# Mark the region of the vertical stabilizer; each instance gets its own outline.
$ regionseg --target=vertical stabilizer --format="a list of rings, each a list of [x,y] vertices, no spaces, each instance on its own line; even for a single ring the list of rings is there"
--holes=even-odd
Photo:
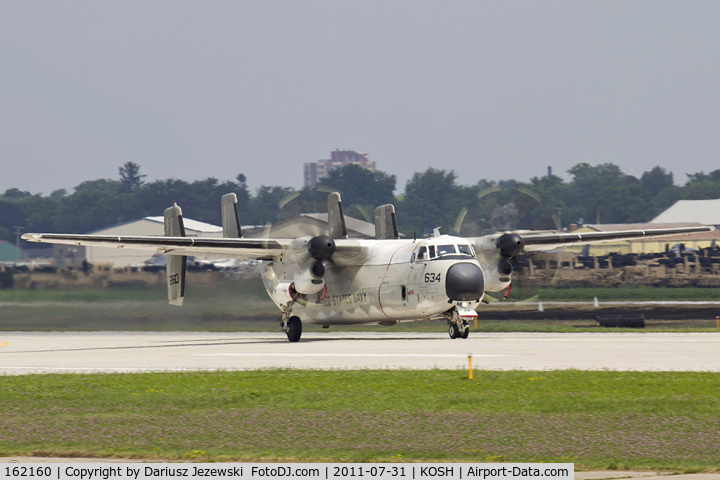
[[[168,290],[168,302],[173,305],[182,306],[184,297],[186,270],[186,263],[187,257],[183,255],[178,255],[166,254],[166,267]],[[186,236],[183,221],[181,208],[175,204],[164,211],[164,224],[165,236],[182,237]]]
[[[229,193],[221,196],[221,208],[223,232],[223,238],[242,238],[242,234],[237,205],[237,195],[234,193]]]
[[[343,239],[348,238],[345,221],[342,209],[341,198],[339,193],[335,192],[328,195],[327,199],[328,207],[329,236],[334,239]]]
[[[394,206],[390,204],[388,204],[377,207],[374,212],[375,222],[375,239],[399,239],[399,234],[397,226]]]

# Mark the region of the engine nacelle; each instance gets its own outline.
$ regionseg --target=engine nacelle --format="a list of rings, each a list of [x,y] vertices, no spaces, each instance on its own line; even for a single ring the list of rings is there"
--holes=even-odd
[[[501,272],[506,271],[508,259],[501,257],[490,264],[487,269],[483,270],[484,274],[485,291],[490,292],[499,292],[507,289],[511,283],[511,277],[510,273],[506,274]]]
[[[292,241],[286,255],[289,259],[301,263],[310,259],[320,261],[330,259],[335,251],[336,247],[335,242],[330,236],[323,235],[312,237],[303,237],[295,239]]]
[[[330,261],[336,247],[335,242],[331,237],[323,235],[312,237],[304,237],[293,240],[280,262],[280,267],[276,269],[280,282],[275,289],[275,293],[282,303],[292,300],[299,294],[310,295],[321,293],[326,287],[324,277],[326,272],[325,261]]]
[[[294,286],[296,291],[301,294],[314,294],[318,293],[323,290],[325,286],[325,282],[321,279],[308,279],[302,278],[294,281]]]
[[[512,259],[524,251],[524,240],[521,235],[514,233],[506,233],[504,234],[492,235],[479,238],[475,245],[475,249],[478,254],[478,259],[483,269],[485,285],[485,291],[490,292],[500,292],[505,290],[510,286],[513,269],[512,263]]]
[[[293,300],[297,294],[294,288],[294,284],[290,282],[280,282],[275,287],[274,298],[283,305]]]

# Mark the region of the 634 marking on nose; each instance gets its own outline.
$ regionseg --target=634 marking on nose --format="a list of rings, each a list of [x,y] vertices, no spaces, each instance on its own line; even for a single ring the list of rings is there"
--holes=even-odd
[[[425,283],[440,282],[441,280],[441,274],[429,273],[425,273],[424,278]]]

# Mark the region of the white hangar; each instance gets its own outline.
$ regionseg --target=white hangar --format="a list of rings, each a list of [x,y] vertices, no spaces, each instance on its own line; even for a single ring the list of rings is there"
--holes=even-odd
[[[98,247],[91,247],[87,246],[85,256],[87,261],[94,265],[112,264],[117,267],[123,267],[133,265],[139,265],[152,256],[151,252],[138,250]],[[135,235],[164,235],[164,216],[151,216],[102,229],[90,233],[97,235],[118,235],[122,236]],[[187,236],[194,237],[222,237],[222,227],[190,219],[184,218],[184,224]]]

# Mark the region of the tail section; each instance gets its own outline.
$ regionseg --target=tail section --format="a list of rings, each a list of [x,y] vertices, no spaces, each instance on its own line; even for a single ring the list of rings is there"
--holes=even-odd
[[[166,254],[166,268],[168,288],[168,303],[178,306],[182,306],[184,298],[187,256],[179,255]],[[183,221],[181,208],[175,204],[164,211],[164,224],[165,236],[186,236]]]
[[[399,234],[396,219],[394,206],[390,204],[386,204],[376,208],[374,213],[375,221],[375,239],[399,239]]]
[[[238,202],[236,193],[229,193],[221,196],[221,211],[222,215],[223,237],[226,238],[242,238],[242,234],[238,211],[237,204]]]

